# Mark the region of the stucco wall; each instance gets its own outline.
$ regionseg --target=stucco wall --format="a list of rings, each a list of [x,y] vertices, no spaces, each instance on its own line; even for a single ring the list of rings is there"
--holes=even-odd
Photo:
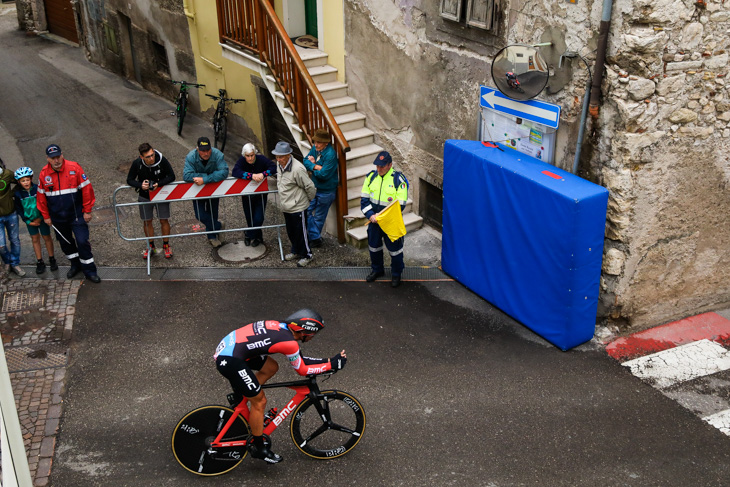
[[[718,0],[701,10],[679,0],[619,0],[614,4],[601,109],[597,120],[588,122],[579,175],[610,189],[599,320],[638,329],[730,303],[730,282],[725,277],[730,269],[730,162],[730,106],[725,81],[728,56],[728,15]],[[540,99],[559,104],[562,110],[555,165],[569,170],[573,164],[581,106],[588,74],[584,63],[574,58],[558,69],[559,49],[579,52],[593,66],[602,2],[499,1],[497,25],[492,33],[462,27],[439,18],[438,3],[424,0],[349,0],[345,3],[347,81],[360,109],[368,116],[368,124],[412,181],[418,202],[418,177],[438,185],[442,178],[442,151],[445,138],[476,138],[479,84],[494,85],[489,76],[491,59],[500,47],[514,43],[554,42],[544,52],[555,76]]]

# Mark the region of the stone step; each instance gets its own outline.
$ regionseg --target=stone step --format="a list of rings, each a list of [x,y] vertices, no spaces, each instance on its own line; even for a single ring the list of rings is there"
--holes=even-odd
[[[358,147],[373,144],[374,140],[374,132],[366,127],[361,127],[356,129],[343,132],[345,138],[352,149]]]
[[[327,105],[333,115],[335,116],[353,112],[356,111],[357,104],[357,100],[348,96],[343,97],[335,98],[326,100]]]
[[[368,144],[363,146],[359,146],[351,149],[346,155],[347,167],[348,171],[352,168],[363,165],[372,165],[377,154],[383,150],[383,148],[376,144]]]
[[[298,46],[295,46],[296,49],[305,66],[308,70],[314,67],[319,66],[326,65],[328,60],[328,54],[322,51],[315,49],[302,48]]]
[[[325,101],[329,99],[339,98],[347,96],[347,91],[348,85],[344,83],[337,81],[333,81],[324,83],[317,84],[317,88],[320,92]]]
[[[365,123],[366,116],[360,112],[352,112],[335,116],[335,121],[339,126],[341,131],[345,132],[359,128],[364,127]]]
[[[337,80],[337,75],[338,69],[330,65],[322,65],[320,66],[314,66],[308,69],[309,73],[316,85],[325,84],[323,83],[333,82]]]

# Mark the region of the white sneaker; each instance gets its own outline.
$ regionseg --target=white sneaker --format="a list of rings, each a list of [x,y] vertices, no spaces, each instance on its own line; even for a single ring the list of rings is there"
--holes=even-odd
[[[208,241],[210,245],[214,248],[217,248],[222,246],[222,243],[216,238],[214,239],[209,239]]]
[[[308,265],[312,260],[312,257],[307,257],[300,259],[297,263],[297,267],[304,267]]]
[[[24,277],[26,274],[26,272],[19,266],[10,266],[11,271],[20,277]]]
[[[298,255],[293,253],[289,253],[284,256],[284,260],[286,261],[290,261],[294,260],[298,258]]]

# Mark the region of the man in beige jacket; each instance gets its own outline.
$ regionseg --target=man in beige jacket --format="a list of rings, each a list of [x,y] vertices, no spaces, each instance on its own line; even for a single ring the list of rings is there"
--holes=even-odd
[[[277,167],[277,182],[280,206],[284,215],[287,233],[291,244],[291,251],[283,258],[287,261],[292,261],[296,259],[298,267],[303,267],[309,264],[313,257],[308,238],[306,210],[316,193],[316,189],[303,164],[292,157],[292,149],[289,143],[280,140],[272,153],[276,157]]]

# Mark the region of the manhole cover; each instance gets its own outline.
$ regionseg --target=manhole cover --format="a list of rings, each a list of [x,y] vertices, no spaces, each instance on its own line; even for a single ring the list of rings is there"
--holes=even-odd
[[[110,206],[94,207],[92,214],[92,218],[88,225],[94,226],[106,224],[117,221],[116,220],[114,208],[111,204]],[[127,217],[126,207],[120,207],[118,209],[120,222]]]
[[[171,230],[173,234],[194,233],[205,232],[205,225],[196,219],[190,219],[188,220],[181,221],[173,225]]]
[[[58,343],[40,344],[5,348],[5,354],[9,372],[20,372],[50,368],[61,367],[67,365],[68,355],[67,348]]]
[[[22,290],[18,291],[8,291],[3,293],[2,312],[6,312],[17,311],[32,308],[39,308],[43,306],[45,302],[45,292],[37,290]]]
[[[218,249],[217,250],[217,256],[222,260],[226,262],[231,262],[242,263],[255,261],[264,257],[267,252],[267,248],[265,244],[258,245],[257,247],[246,246],[242,240],[237,242],[225,244]]]

